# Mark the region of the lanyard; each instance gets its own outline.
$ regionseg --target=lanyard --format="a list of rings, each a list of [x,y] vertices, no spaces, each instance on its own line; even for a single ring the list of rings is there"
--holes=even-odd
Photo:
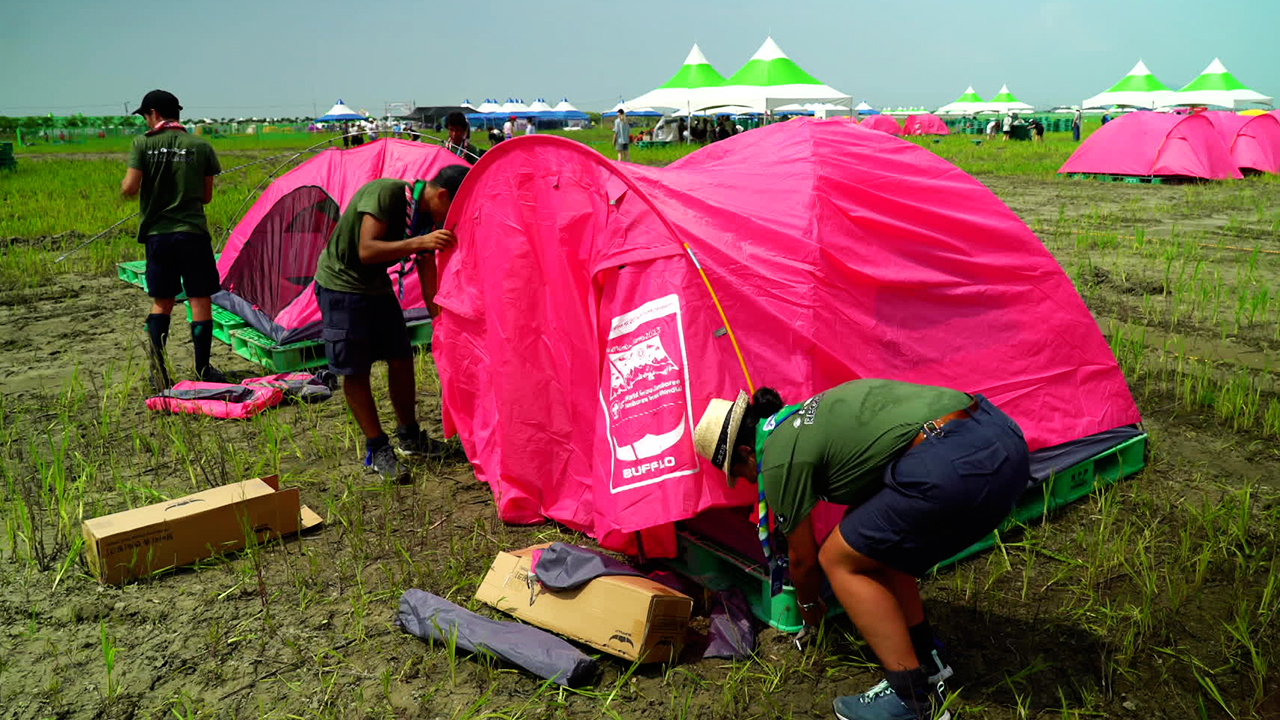
[[[762,471],[765,442],[777,427],[803,407],[804,403],[799,403],[784,408],[760,423],[756,430],[757,485],[758,491],[758,520],[757,535],[769,568],[771,596],[776,596],[782,592],[789,569],[789,557],[786,550],[784,538],[775,538],[770,528],[769,513],[765,493],[759,477]]]

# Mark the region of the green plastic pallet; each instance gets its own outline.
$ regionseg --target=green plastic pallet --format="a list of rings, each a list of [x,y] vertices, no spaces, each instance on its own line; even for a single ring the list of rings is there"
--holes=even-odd
[[[1073,179],[1087,179],[1096,180],[1102,182],[1115,182],[1133,184],[1163,184],[1172,182],[1176,179],[1156,176],[1138,176],[1081,173],[1069,173],[1069,177]]]
[[[145,277],[146,265],[146,260],[131,261],[123,262],[117,264],[117,274],[118,278],[141,289],[146,290],[146,281]],[[184,291],[175,298],[178,301],[185,301],[187,296]],[[221,254],[215,254],[215,262]]]
[[[281,346],[257,330],[246,324],[229,332],[229,341],[233,352],[273,373],[294,372],[325,367],[327,363],[323,341],[309,340]],[[432,325],[427,319],[407,324],[410,341],[413,346],[431,347]],[[215,312],[222,309],[215,305]],[[231,314],[237,320],[243,320]]]
[[[803,624],[794,590],[789,584],[776,596],[771,595],[767,567],[687,531],[678,532],[679,557],[665,561],[678,571],[712,590],[725,590],[736,586],[743,592],[757,618],[782,632],[798,632]],[[994,546],[999,533],[1044,516],[1056,509],[1081,499],[1093,492],[1141,470],[1145,465],[1147,435],[1142,434],[1059,473],[1025,493],[1006,522],[996,532],[936,566],[934,570],[944,568]],[[839,607],[832,607],[832,613],[839,613]]]

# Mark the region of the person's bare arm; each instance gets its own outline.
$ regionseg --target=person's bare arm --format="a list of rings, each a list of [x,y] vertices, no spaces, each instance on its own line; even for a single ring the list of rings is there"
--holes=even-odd
[[[797,601],[802,605],[801,613],[806,625],[819,626],[826,613],[825,605],[820,598],[821,571],[818,558],[818,547],[814,535],[810,517],[805,517],[787,536],[791,579],[796,591]],[[812,606],[807,610],[803,608],[807,605]]]
[[[434,320],[439,314],[439,306],[435,303],[434,298],[438,289],[438,275],[434,255],[419,255],[416,264],[416,270],[424,302]]]
[[[382,241],[387,229],[387,224],[369,213],[362,216],[358,250],[360,262],[367,264],[375,264],[396,261],[418,252],[440,250],[451,246],[454,242],[453,232],[446,230],[439,230],[428,234],[397,241]]]
[[[203,204],[208,204],[211,202],[213,195],[214,176],[206,176],[204,179],[204,187],[202,200]]]
[[[132,197],[138,194],[140,190],[143,176],[141,170],[134,168],[127,168],[125,176],[122,181],[120,189],[121,195],[125,197]]]

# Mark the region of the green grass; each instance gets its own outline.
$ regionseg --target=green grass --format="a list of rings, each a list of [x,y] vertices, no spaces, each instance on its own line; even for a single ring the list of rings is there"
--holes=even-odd
[[[603,675],[589,688],[564,690],[497,662],[405,636],[387,623],[402,591],[416,586],[496,618],[472,596],[495,552],[549,540],[586,541],[556,526],[512,527],[496,520],[491,494],[460,458],[416,466],[413,486],[388,486],[357,467],[362,442],[340,398],[318,405],[279,408],[244,423],[152,414],[144,409],[146,376],[137,330],[143,300],[136,290],[102,280],[119,260],[140,257],[131,222],[59,266],[50,260],[135,209],[115,196],[124,165],[109,142],[102,157],[22,159],[17,173],[0,176],[0,345],[10,354],[47,342],[52,348],[37,361],[59,369],[58,380],[0,393],[0,715],[20,717],[167,717],[724,718],[828,716],[830,696],[863,690],[879,680],[870,651],[845,620],[826,626],[816,646],[800,655],[784,639],[765,632],[755,658],[638,667],[602,655]],[[1273,178],[1181,186],[1120,186],[1056,178],[1055,169],[1075,145],[1062,133],[1044,143],[972,143],[973,136],[912,139],[978,177],[1026,221],[1072,279],[1106,336],[1147,422],[1152,456],[1144,473],[1004,535],[995,549],[926,580],[922,586],[932,621],[956,652],[956,708],[974,718],[1274,717],[1280,665],[1280,399],[1280,225],[1280,184]],[[86,571],[80,520],[272,472],[326,519],[324,530],[300,539],[265,542],[121,588],[100,588]],[[209,215],[215,237],[226,237],[247,196],[283,158],[220,177]],[[309,138],[259,147],[240,137],[223,148],[225,167],[304,147]],[[416,365],[424,422],[437,426],[439,385],[428,356]],[[633,150],[635,161],[664,165],[688,149]],[[607,130],[564,134],[609,153]],[[41,368],[10,363],[4,383]],[[219,346],[215,359],[251,371]],[[173,353],[189,356],[176,328]],[[113,345],[90,344],[98,334],[118,338]]]

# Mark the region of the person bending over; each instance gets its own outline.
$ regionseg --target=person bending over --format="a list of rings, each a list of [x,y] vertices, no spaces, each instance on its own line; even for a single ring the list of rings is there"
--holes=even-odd
[[[348,204],[318,260],[314,286],[322,319],[322,334],[331,371],[343,377],[343,392],[351,412],[366,439],[365,465],[390,480],[404,481],[409,474],[396,455],[425,456],[442,452],[443,444],[430,439],[416,421],[413,355],[405,321],[388,269],[394,263],[414,258],[424,300],[434,316],[436,283],[435,251],[452,246],[457,240],[451,231],[439,228],[468,170],[464,165],[450,165],[429,181],[408,182],[396,179],[376,179],[361,187]],[[389,394],[398,424],[395,432],[399,447],[393,449],[380,424],[369,378],[373,362],[387,361]]]
[[[724,471],[732,486],[735,477],[758,483],[774,516],[774,531],[785,537],[791,578],[807,630],[821,623],[827,609],[819,596],[820,574],[824,572],[838,601],[876,654],[887,680],[864,694],[835,698],[834,711],[843,720],[950,718],[943,708],[944,680],[952,674],[925,615],[916,579],[996,529],[1007,517],[1030,479],[1028,450],[1018,425],[981,395],[973,396],[951,389],[868,378],[844,383],[795,405],[785,406],[777,391],[761,387],[750,400],[741,392],[736,401],[713,399],[695,429],[695,449]],[[809,515],[820,499],[849,507],[838,528],[819,544]]]

